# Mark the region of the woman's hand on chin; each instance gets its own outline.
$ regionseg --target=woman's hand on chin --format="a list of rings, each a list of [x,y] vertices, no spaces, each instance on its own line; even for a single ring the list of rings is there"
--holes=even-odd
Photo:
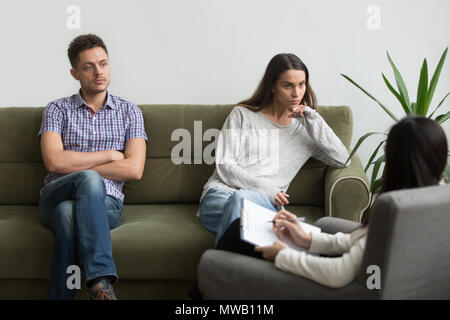
[[[292,113],[287,117],[292,118],[305,117],[304,110],[309,106],[305,105],[298,105],[300,106],[293,107],[289,107],[289,109],[288,110]]]

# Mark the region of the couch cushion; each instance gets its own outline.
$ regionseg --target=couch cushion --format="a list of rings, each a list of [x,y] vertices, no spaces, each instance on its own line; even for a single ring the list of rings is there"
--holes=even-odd
[[[39,131],[42,119],[43,107],[10,107],[6,108],[0,108],[0,151],[0,163],[16,162],[23,163],[31,163],[42,162],[40,151],[39,141],[37,135]]]
[[[195,279],[197,264],[202,253],[207,249],[213,247],[215,238],[213,234],[204,229],[196,216],[198,206],[190,204],[166,205],[129,205],[125,206],[121,225],[111,232],[113,250],[113,254],[120,279]],[[0,278],[33,279],[48,279],[50,272],[53,241],[52,233],[40,224],[37,206],[0,206]],[[312,222],[323,216],[323,208],[291,206],[286,208],[301,216],[307,216],[307,221]]]
[[[189,205],[143,205],[125,206],[122,222],[120,226],[111,232],[113,248],[113,254],[120,277],[134,279],[194,279],[198,259],[204,250],[214,245],[214,236],[203,227],[196,216],[197,206]],[[42,226],[38,214],[38,206],[0,206],[0,278],[21,278],[48,279],[50,272],[53,237],[50,231]]]
[[[42,163],[39,142],[37,136],[40,126],[44,108],[40,107],[11,107],[9,108],[0,108],[0,177],[0,204],[37,204],[39,199],[39,191],[46,173],[45,168]]]
[[[196,215],[198,206],[190,204],[179,204],[175,205],[129,205],[125,207],[123,220],[120,226],[112,231],[112,239],[113,253],[119,276],[125,279],[191,279],[195,278],[198,261],[203,251],[214,246],[214,236],[202,226]]]
[[[47,279],[50,274],[50,270],[53,241],[52,233],[47,229],[41,225],[38,215],[38,206],[0,206],[0,278],[18,278]]]

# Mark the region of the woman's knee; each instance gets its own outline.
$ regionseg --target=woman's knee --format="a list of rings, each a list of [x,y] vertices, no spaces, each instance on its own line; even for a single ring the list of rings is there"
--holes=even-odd
[[[223,214],[225,204],[226,204],[230,197],[231,193],[218,189],[214,190],[210,190],[203,198],[200,204],[199,211],[199,216],[202,224],[218,224],[220,221]]]
[[[233,220],[240,217],[240,212],[243,204],[243,200],[248,198],[249,193],[253,191],[240,189],[240,190],[235,191],[228,200],[224,207],[224,214],[228,216],[228,220],[229,219]]]
[[[242,207],[243,203],[243,200],[248,200],[258,204],[264,207],[268,207],[271,205],[270,201],[265,195],[261,193],[256,191],[243,189],[238,189],[240,190],[235,191],[229,199],[228,204],[232,203],[231,204],[236,207]]]
[[[239,189],[234,192],[230,198],[229,201],[235,202],[241,204],[241,202],[244,200],[242,199],[247,199],[252,196],[255,192],[256,191],[241,189]]]
[[[217,231],[217,228],[220,223],[223,214],[223,210],[213,210],[209,207],[204,206],[200,206],[199,211],[199,218],[202,225],[208,230],[214,233],[218,232]]]

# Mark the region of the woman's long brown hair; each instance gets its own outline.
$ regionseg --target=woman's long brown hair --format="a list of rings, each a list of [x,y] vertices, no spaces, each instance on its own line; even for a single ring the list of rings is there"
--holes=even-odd
[[[292,69],[305,71],[306,80],[306,90],[302,100],[301,100],[300,104],[307,105],[316,111],[317,103],[317,99],[309,83],[309,73],[305,64],[294,54],[281,53],[274,56],[270,61],[266,69],[265,73],[254,94],[248,99],[242,101],[237,104],[238,105],[244,106],[254,111],[258,111],[262,109],[273,100],[273,95],[272,90],[280,76],[284,72]]]

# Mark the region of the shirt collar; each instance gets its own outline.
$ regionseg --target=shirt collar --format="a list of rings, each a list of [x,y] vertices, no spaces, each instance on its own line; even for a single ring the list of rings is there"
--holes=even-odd
[[[87,104],[84,100],[81,95],[81,88],[75,96],[75,105],[77,108],[83,106],[83,105],[87,106]],[[112,109],[116,109],[116,104],[114,100],[107,90],[107,98],[105,103],[103,106],[103,108],[109,107]]]

